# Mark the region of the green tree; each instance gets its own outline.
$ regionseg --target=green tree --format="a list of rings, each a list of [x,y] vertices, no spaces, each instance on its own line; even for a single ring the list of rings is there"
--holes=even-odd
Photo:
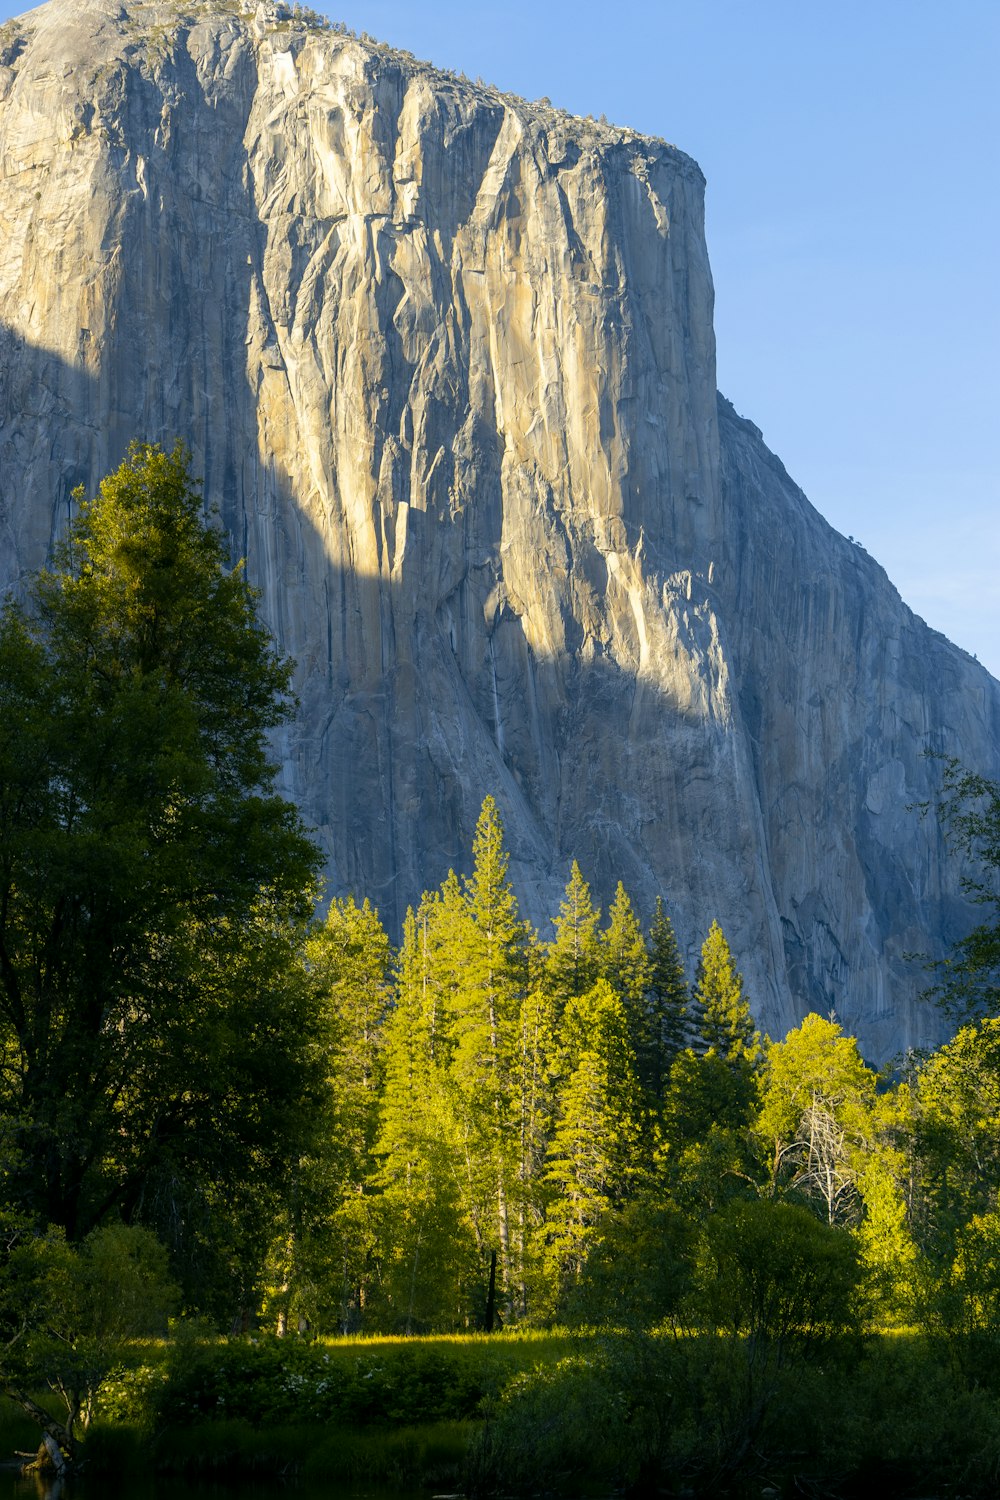
[[[963,1026],[952,1040],[920,1064],[913,1085],[914,1172],[913,1215],[919,1244],[935,1258],[950,1259],[958,1229],[975,1215],[991,1212],[996,1204],[997,1183],[1000,1179],[1000,1019],[987,1019],[976,1025]]]
[[[782,1188],[793,1190],[819,1203],[829,1223],[851,1223],[860,1215],[859,1176],[873,1147],[876,1076],[863,1062],[854,1038],[844,1036],[836,1023],[811,1013],[779,1043],[768,1044],[763,1076],[761,1107],[754,1130],[768,1146],[772,1194]]]
[[[907,1325],[912,1321],[915,1301],[920,1284],[923,1267],[912,1230],[907,1203],[912,1153],[906,1140],[907,1090],[904,1084],[877,1098],[873,1114],[873,1144],[859,1165],[857,1181],[864,1213],[856,1231],[866,1296],[875,1316],[883,1324]]]
[[[240,568],[228,569],[222,537],[205,519],[185,453],[136,445],[90,503],[77,493],[78,512],[53,570],[38,576],[24,609],[8,602],[0,624],[0,1054],[4,1059],[0,1101],[10,1148],[2,1189],[39,1223],[56,1223],[77,1239],[110,1215],[151,1214],[170,1197],[173,1223],[187,1215],[193,1198],[223,1189],[264,1221],[304,1083],[310,1020],[308,996],[295,977],[297,951],[311,904],[317,857],[292,806],[275,793],[266,735],[287,716],[289,667],[277,659]]]
[[[507,874],[509,859],[495,802],[488,795],[482,806],[473,841],[473,874],[465,881],[462,901],[453,908],[452,951],[459,978],[451,992],[451,1054],[448,1080],[465,1162],[470,1215],[478,1241],[487,1257],[498,1257],[500,1282],[508,1306],[513,1292],[511,1216],[511,1195],[519,1172],[517,1076],[521,1037],[521,1015],[528,977],[527,936]]]
[[[572,1288],[579,1280],[589,1253],[600,1239],[601,1228],[610,1210],[622,1205],[636,1176],[640,1101],[624,1006],[603,978],[583,995],[570,998],[563,1014],[559,1034],[559,1106],[549,1147],[546,1179],[552,1192],[546,1220],[551,1290]]]
[[[384,1082],[376,1153],[380,1163],[374,1182],[379,1190],[380,1318],[386,1328],[405,1333],[461,1325],[470,1312],[470,1289],[479,1266],[475,1238],[462,1201],[461,1155],[445,1078],[450,1049],[443,1045],[440,996],[433,972],[437,956],[434,928],[441,897],[426,893],[416,914],[408,911],[395,971],[395,1002],[384,1029]]]
[[[956,1233],[953,1251],[947,1261],[929,1277],[920,1308],[924,1324],[936,1335],[944,1335],[955,1363],[968,1380],[978,1382],[985,1376],[995,1382],[1000,1334],[1000,1213],[995,1211],[973,1215]]]
[[[695,1236],[692,1224],[675,1204],[647,1191],[606,1219],[602,1237],[587,1258],[574,1310],[586,1324],[626,1328],[633,1337],[678,1316],[690,1288]]]
[[[640,1078],[658,1106],[662,1107],[671,1066],[686,1043],[690,994],[674,929],[661,896],[657,898],[649,933],[650,974],[648,1051],[639,1053]]]
[[[1000,1009],[1000,783],[979,774],[965,771],[955,759],[945,762],[940,816],[950,840],[974,866],[974,872],[964,875],[961,886],[988,915],[960,940],[947,958],[933,966],[938,976],[931,992],[953,1019],[968,1021],[996,1015]]]
[[[79,1248],[70,1246],[59,1228],[38,1232],[8,1213],[0,1223],[0,1389],[38,1423],[50,1458],[60,1470],[79,1456],[80,1442],[93,1417],[99,1386],[135,1338],[165,1334],[168,1315],[175,1309],[178,1294],[170,1279],[166,1249],[147,1230],[115,1224],[92,1231]],[[58,1417],[35,1397],[43,1388],[53,1393],[62,1409]]]
[[[311,1141],[291,1172],[285,1216],[272,1253],[272,1278],[277,1284],[270,1306],[282,1334],[299,1317],[314,1322],[332,1295],[340,1328],[345,1333],[358,1318],[366,1297],[374,1243],[371,1192],[382,1080],[382,1031],[390,997],[391,947],[379,917],[366,898],[360,908],[352,897],[331,902],[325,921],[311,932],[304,951],[318,1013],[317,1045],[326,1086],[311,1119]]]
[[[694,1013],[698,1033],[705,1047],[726,1059],[744,1058],[754,1063],[759,1055],[759,1037],[754,1028],[748,1002],[744,993],[742,977],[736,970],[728,944],[718,922],[713,920],[708,934],[703,944],[694,987]]]
[[[719,1352],[728,1378],[720,1386],[721,1406],[705,1415],[719,1426],[718,1487],[744,1467],[778,1393],[782,1368],[791,1359],[812,1359],[829,1354],[831,1342],[859,1329],[859,1257],[856,1243],[849,1231],[825,1224],[802,1206],[756,1199],[734,1199],[706,1220],[695,1265],[695,1293],[691,1306],[702,1326],[728,1335]]]
[[[547,947],[545,961],[547,987],[553,999],[558,1014],[570,998],[580,996],[592,987],[601,971],[601,952],[599,934],[600,910],[593,906],[590,889],[574,859],[558,917],[553,919],[556,934]]]
[[[793,1345],[812,1344],[857,1326],[858,1252],[853,1238],[844,1230],[824,1225],[801,1206],[755,1199],[734,1200],[707,1221],[697,1262],[698,1306],[704,1324],[757,1344],[767,1344],[782,1354]]]
[[[685,1046],[674,1058],[667,1078],[662,1110],[664,1148],[661,1161],[665,1184],[690,1214],[715,1209],[755,1175],[748,1130],[757,1105],[759,1045],[740,977],[721,929],[714,920],[701,950],[692,1005],[696,1034],[703,1050]]]
[[[519,1137],[517,1185],[513,1206],[515,1214],[515,1314],[521,1318],[527,1317],[538,1301],[545,1302],[544,1227],[547,1193],[544,1177],[547,1153],[557,1102],[554,1084],[556,1072],[555,1012],[552,1000],[544,984],[537,948],[530,954],[532,974],[521,1005],[519,1056],[515,1078],[515,1092]]]
[[[753,1066],[744,1055],[728,1060],[713,1049],[703,1054],[686,1047],[676,1057],[669,1072],[662,1110],[662,1143],[658,1165],[663,1187],[691,1216],[699,1219],[745,1189],[748,1182],[755,1181],[756,1167],[749,1132],[758,1104],[758,1080]]]
[[[621,999],[627,1016],[630,1038],[640,1079],[644,1080],[650,1069],[653,1049],[652,1018],[649,1004],[652,968],[642,929],[623,885],[619,880],[614,900],[608,912],[608,925],[601,934],[601,972]]]

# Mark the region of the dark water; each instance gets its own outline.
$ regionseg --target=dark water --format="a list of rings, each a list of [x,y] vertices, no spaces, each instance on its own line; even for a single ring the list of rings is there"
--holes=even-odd
[[[324,1482],[275,1481],[269,1484],[251,1484],[244,1481],[231,1485],[201,1484],[177,1479],[129,1478],[116,1482],[106,1477],[88,1482],[83,1477],[65,1485],[36,1475],[22,1476],[14,1470],[0,1470],[0,1500],[280,1500],[347,1500],[428,1500],[429,1491],[403,1491],[361,1486],[348,1488]]]

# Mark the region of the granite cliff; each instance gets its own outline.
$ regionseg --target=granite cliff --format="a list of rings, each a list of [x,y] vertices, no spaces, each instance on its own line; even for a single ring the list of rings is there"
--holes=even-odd
[[[739,957],[761,1022],[778,1033],[809,1009],[835,1012],[877,1056],[934,1032],[907,949],[940,949],[969,924],[955,862],[911,805],[934,795],[940,772],[924,751],[952,753],[989,774],[1000,770],[1000,683],[910,613],[876,563],[821,520],[749,423],[717,396],[702,173],[673,146],[505,96],[274,5],[53,0],[0,30],[0,584],[11,585],[44,560],[80,482],[91,491],[132,438],[185,441],[262,595],[265,618],[298,665],[299,715],[279,746],[285,784],[324,843],[332,890],[370,893],[389,923],[465,854],[483,794],[498,797],[513,854],[512,875],[533,918],[554,910],[574,855],[605,898],[619,876],[645,908],[662,891],[690,953],[717,915]]]

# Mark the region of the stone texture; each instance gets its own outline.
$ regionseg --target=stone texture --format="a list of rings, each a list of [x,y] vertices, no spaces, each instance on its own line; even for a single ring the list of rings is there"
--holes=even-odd
[[[521,897],[537,922],[554,910],[574,855],[605,898],[620,876],[642,906],[664,893],[690,955],[716,916],[736,949],[762,1023],[778,1033],[808,1009],[835,1010],[875,1055],[934,1034],[936,1020],[913,1002],[922,980],[904,952],[943,946],[970,921],[937,827],[909,809],[937,786],[928,748],[997,774],[1000,684],[908,611],[875,562],[824,524],[747,423],[716,398],[711,279],[703,229],[703,176],[675,147],[501,95],[266,5],[53,0],[0,30],[0,580],[12,583],[43,560],[80,482],[92,490],[132,438],[185,439],[262,596],[265,618],[298,664],[299,715],[277,748],[287,786],[324,843],[332,890],[370,893],[394,928],[407,904],[466,858],[481,797],[492,791],[502,808]]]

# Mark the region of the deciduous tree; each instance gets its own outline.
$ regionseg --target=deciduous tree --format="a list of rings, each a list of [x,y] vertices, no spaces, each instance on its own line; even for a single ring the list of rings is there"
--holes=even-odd
[[[276,656],[241,568],[230,568],[222,535],[206,520],[185,452],[136,445],[91,502],[76,492],[77,512],[53,570],[39,575],[23,608],[8,602],[0,626],[0,1101],[10,1145],[3,1191],[39,1223],[59,1225],[77,1239],[116,1212],[129,1218],[171,1198],[174,1223],[194,1195],[224,1184],[234,1200],[251,1187],[263,1221],[305,1078],[310,1003],[293,974],[302,928],[311,908],[317,857],[292,806],[276,794],[266,735],[289,713],[289,667]]]

